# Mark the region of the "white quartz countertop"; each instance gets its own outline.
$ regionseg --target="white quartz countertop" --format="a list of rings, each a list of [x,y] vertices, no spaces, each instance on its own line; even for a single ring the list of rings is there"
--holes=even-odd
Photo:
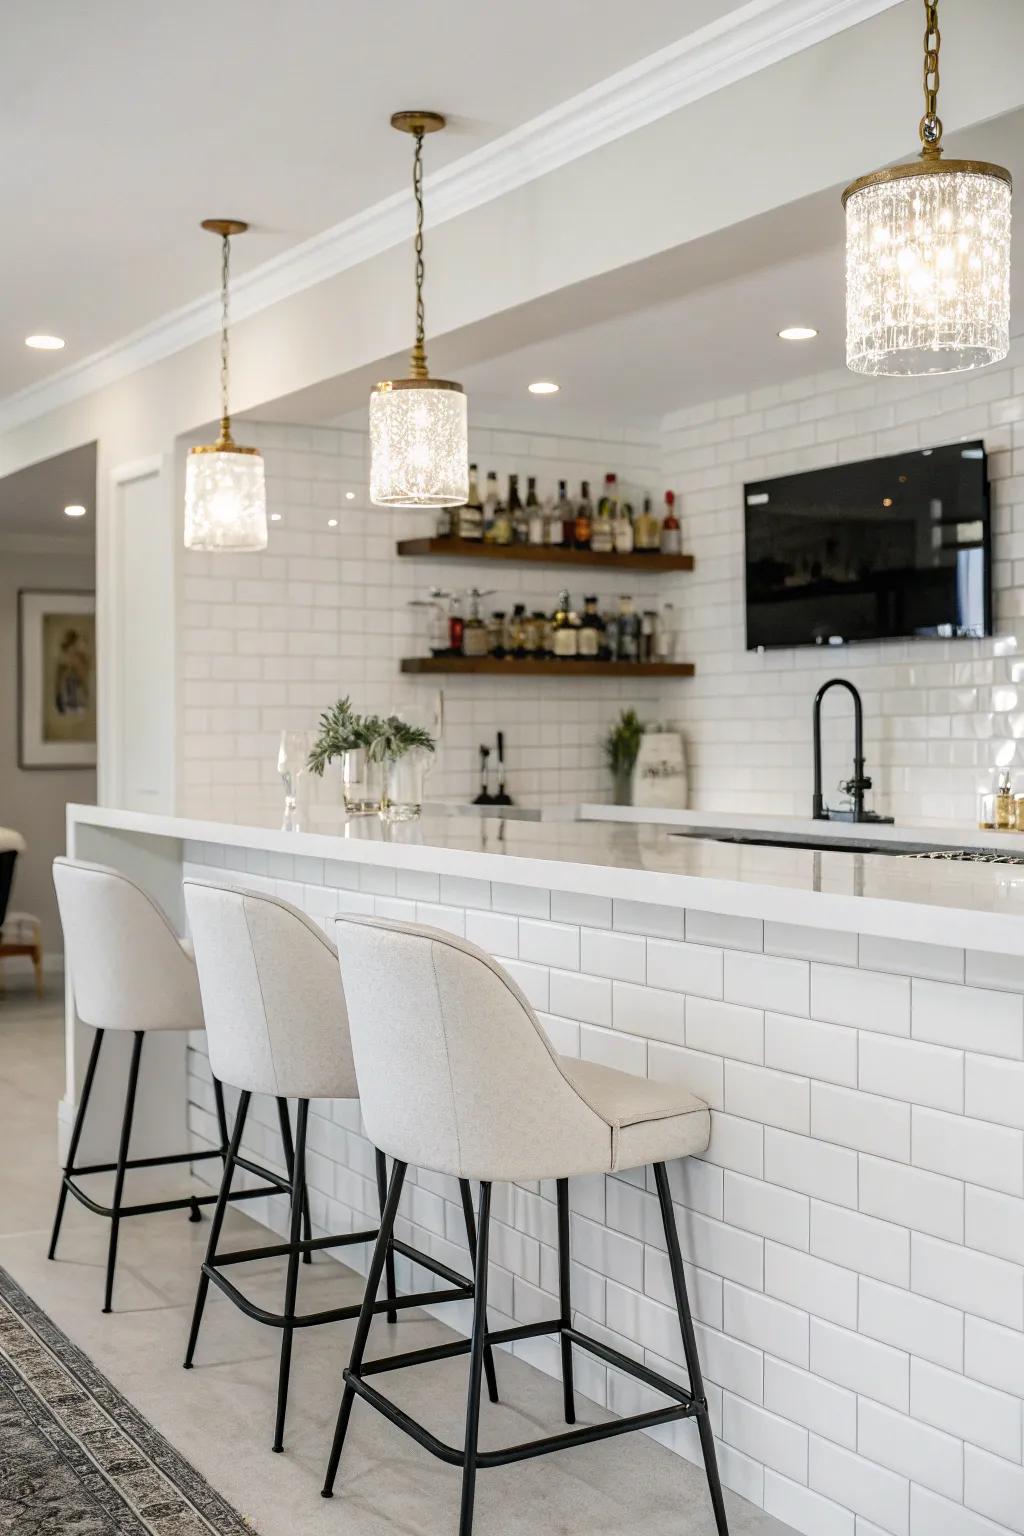
[[[722,820],[697,813],[643,813],[626,820],[569,820],[564,809],[539,822],[437,813],[417,821],[385,825],[372,817],[347,820],[333,809],[314,807],[307,831],[282,831],[280,802],[237,807],[216,819],[73,805],[68,807],[69,847],[77,823],[124,832],[326,860],[409,869],[839,930],[935,944],[1024,955],[1024,866],[937,863],[869,853],[733,844],[673,835],[681,820],[708,827]],[[791,830],[835,834],[837,826],[743,818],[744,829]],[[940,841],[929,828],[896,829],[898,840]],[[971,841],[946,829],[942,840],[969,847]],[[884,828],[849,828],[850,836],[875,836]],[[582,814],[626,815],[611,808],[586,807]],[[1007,846],[1024,846],[1024,836],[1007,835]],[[993,846],[993,834],[981,835],[986,846]]]

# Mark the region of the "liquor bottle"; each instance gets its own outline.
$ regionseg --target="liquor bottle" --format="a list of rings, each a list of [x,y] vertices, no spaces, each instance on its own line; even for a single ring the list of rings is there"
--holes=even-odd
[[[633,552],[635,543],[634,532],[633,510],[631,504],[626,499],[621,499],[614,527],[614,549],[617,554],[629,554]]]
[[[662,525],[660,539],[660,548],[662,553],[668,555],[678,555],[682,553],[681,527],[675,512],[675,493],[670,490],[665,492],[665,502],[666,510]]]
[[[651,498],[645,496],[642,511],[635,523],[634,534],[635,550],[639,553],[657,553],[660,549],[661,526],[658,517],[653,513]]]
[[[590,545],[593,522],[593,508],[590,498],[589,482],[584,480],[581,484],[581,493],[580,500],[577,506],[574,527],[574,546],[579,549],[589,549]]]
[[[592,595],[584,597],[584,612],[581,618],[578,633],[578,653],[581,659],[599,660],[603,647],[605,626],[598,609],[598,596]]]
[[[464,540],[480,542],[483,535],[483,506],[479,489],[476,464],[471,464],[469,475],[469,491],[465,505],[458,509],[457,536]]]
[[[525,659],[527,653],[526,646],[526,615],[525,604],[517,603],[514,607],[510,623],[510,631],[508,647],[511,654],[517,659]]]
[[[621,595],[619,601],[619,611],[616,623],[617,633],[617,659],[623,662],[635,662],[639,661],[641,623],[638,615],[634,612],[632,595]]]
[[[464,627],[464,621],[461,610],[461,600],[457,594],[451,598],[448,620],[449,648],[450,654],[457,655],[462,653]]]
[[[657,632],[657,659],[662,662],[674,662],[676,658],[676,649],[678,629],[678,617],[674,604],[665,601],[660,611]]]
[[[513,527],[511,514],[508,504],[499,498],[495,509],[492,530],[492,542],[503,547],[509,545],[513,542]]]
[[[488,622],[488,652],[497,659],[503,659],[506,654],[506,612],[502,610],[494,610]]]
[[[592,526],[590,545],[592,552],[605,554],[612,553],[614,546],[614,531],[619,509],[615,473],[608,473],[605,477],[604,490],[597,507],[597,513]]]
[[[488,655],[488,629],[480,614],[480,599],[483,594],[478,589],[474,588],[469,590],[470,610],[463,626],[462,643],[462,654],[467,657],[482,657]]]
[[[657,660],[657,632],[658,616],[656,610],[644,610],[641,617],[640,653],[638,658],[643,662],[652,662]]]
[[[559,481],[558,497],[549,499],[545,507],[545,543],[554,546],[561,546],[563,542],[564,528],[564,518],[563,503],[566,499],[564,494],[565,482]]]
[[[545,543],[545,528],[543,510],[537,496],[536,489],[536,477],[529,476],[525,508],[527,516],[527,525],[528,543],[536,546]]]
[[[546,659],[552,655],[552,621],[550,616],[539,610],[535,610],[532,616],[537,628],[537,659]]]
[[[567,484],[566,480],[559,480],[559,498],[557,508],[562,517],[562,537],[561,542],[565,548],[573,548],[575,541],[575,535],[576,513],[575,508],[567,493]]]
[[[528,517],[519,496],[518,481],[518,474],[509,474],[508,510],[512,526],[512,542],[516,544],[524,544],[528,542]]]
[[[483,537],[486,542],[495,542],[495,522],[500,500],[496,471],[491,470],[487,475],[486,488],[483,505]]]
[[[552,654],[556,660],[574,659],[578,651],[578,628],[572,624],[569,594],[564,588],[558,595],[558,603],[552,621],[552,634],[551,638]]]

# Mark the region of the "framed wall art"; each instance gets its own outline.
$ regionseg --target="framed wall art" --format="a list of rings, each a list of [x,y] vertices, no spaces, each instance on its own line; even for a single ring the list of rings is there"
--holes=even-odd
[[[22,590],[18,594],[18,672],[19,768],[30,769],[95,767],[97,759],[97,692],[95,592]]]

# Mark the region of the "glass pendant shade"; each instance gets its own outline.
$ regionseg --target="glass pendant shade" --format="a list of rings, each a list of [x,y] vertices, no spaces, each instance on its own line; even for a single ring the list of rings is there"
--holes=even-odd
[[[853,372],[897,376],[948,373],[981,367],[1006,357],[1009,346],[1011,197],[1010,177],[1004,169],[983,162],[923,160],[861,178],[844,193],[847,235],[847,365]]]
[[[467,398],[460,385],[444,380],[425,378],[382,382],[370,394],[369,421],[371,456],[370,497],[374,505],[427,509],[463,505],[469,495]]]
[[[185,546],[193,550],[217,552],[246,552],[264,550],[268,543],[264,462],[259,451],[228,442],[191,449],[187,459],[185,505]]]

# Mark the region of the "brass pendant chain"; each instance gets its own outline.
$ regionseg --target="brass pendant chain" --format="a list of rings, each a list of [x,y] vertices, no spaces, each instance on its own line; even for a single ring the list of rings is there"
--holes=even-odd
[[[230,237],[225,233],[222,237],[221,294],[220,384],[221,388],[221,440],[227,443],[231,442],[228,387],[229,383],[229,284],[230,262]]]
[[[943,126],[937,114],[937,97],[940,83],[939,54],[941,39],[938,21],[938,0],[924,0],[925,18],[923,79],[925,110],[919,126],[923,158],[938,158],[942,153],[941,141]]]
[[[416,227],[414,245],[415,257],[416,313],[416,340],[411,354],[410,367],[411,377],[415,379],[427,379],[428,373],[425,346],[425,312],[423,294],[425,270],[423,253],[424,249],[423,231],[424,221],[423,186],[423,162],[422,153],[424,133],[422,129],[417,129],[414,134],[413,187],[416,210]]]

